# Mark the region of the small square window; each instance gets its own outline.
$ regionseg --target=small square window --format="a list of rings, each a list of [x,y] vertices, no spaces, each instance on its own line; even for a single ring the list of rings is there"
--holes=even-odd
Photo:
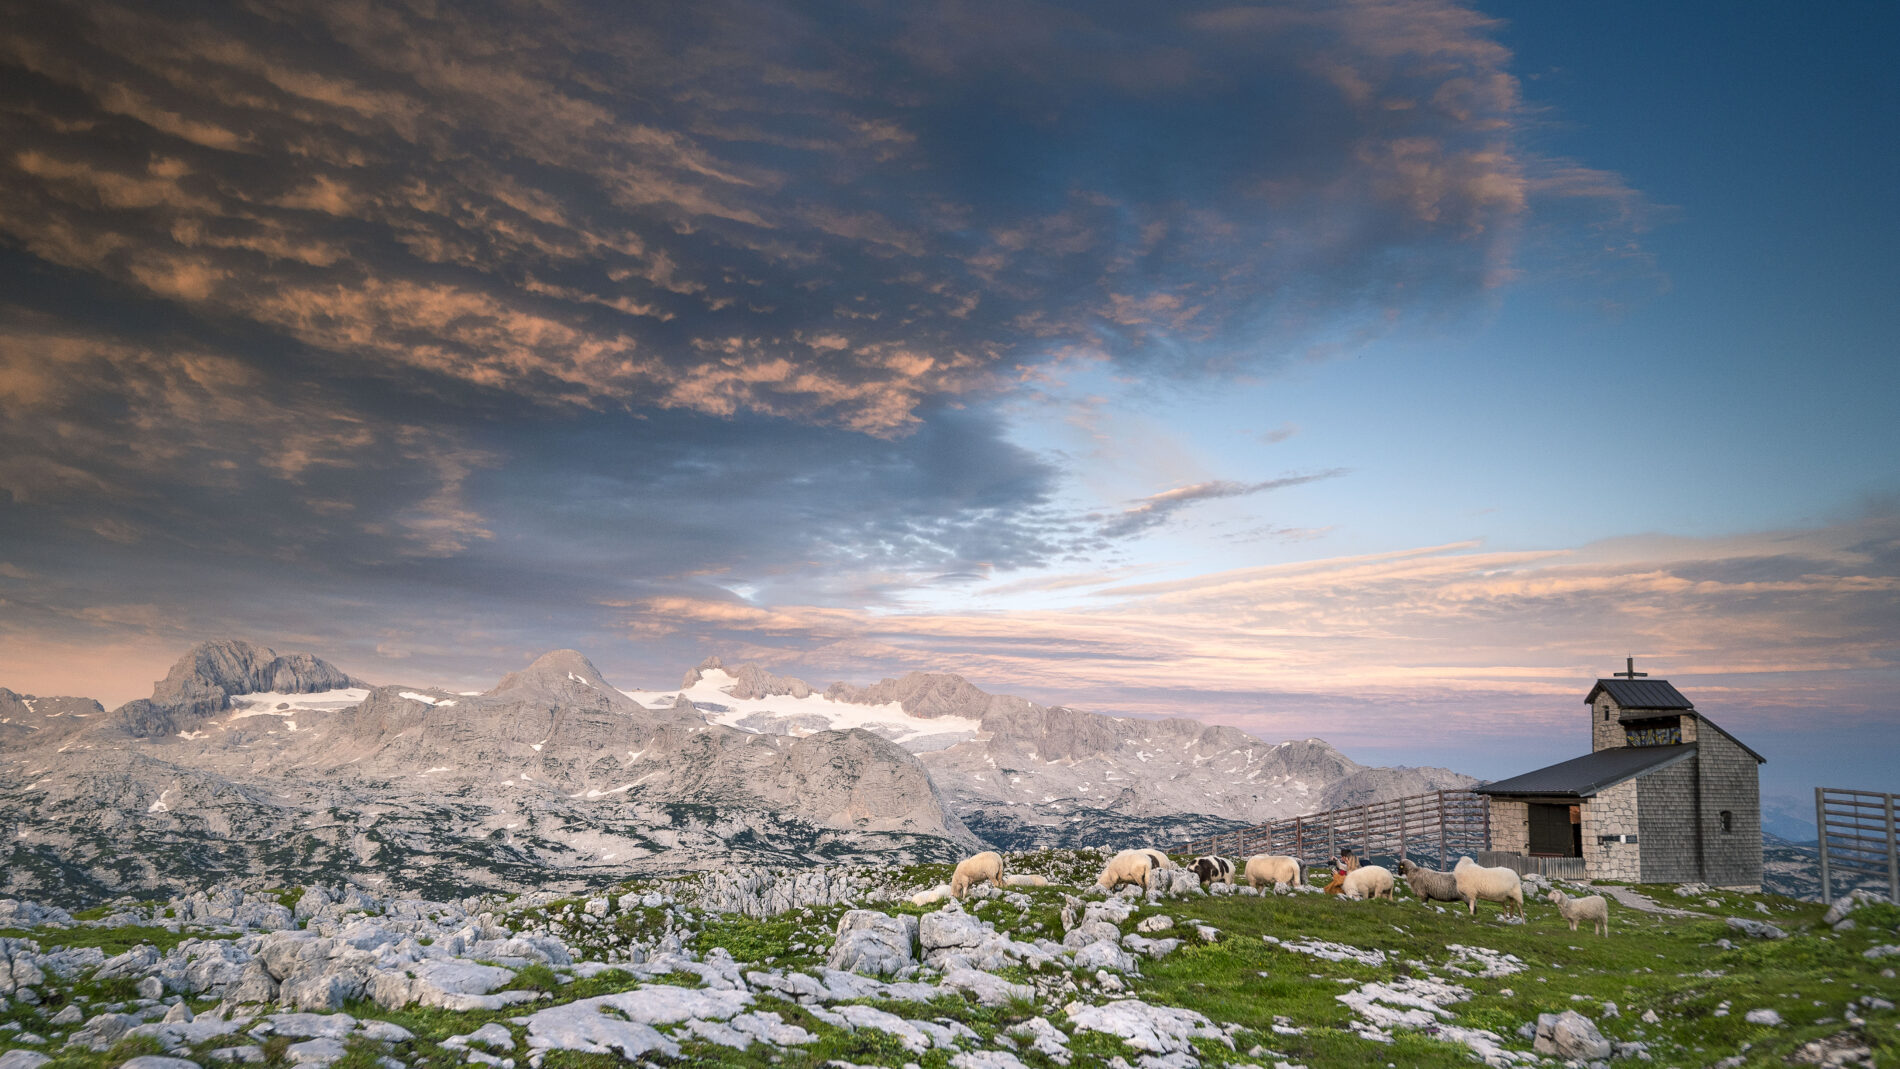
[[[1732,831],[1733,814],[1732,811],[1724,810],[1720,812],[1721,832],[1728,833]]]

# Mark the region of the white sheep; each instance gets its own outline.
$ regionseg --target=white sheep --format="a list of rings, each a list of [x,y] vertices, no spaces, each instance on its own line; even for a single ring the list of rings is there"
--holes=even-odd
[[[918,892],[909,897],[909,901],[914,905],[921,907],[931,905],[941,901],[950,896],[950,884],[940,884],[932,888]]]
[[[1003,887],[1003,862],[1000,854],[994,851],[982,851],[960,862],[954,870],[950,885],[951,896],[959,899],[965,896],[972,886],[987,881],[999,889]]]
[[[1608,922],[1607,900],[1602,895],[1592,895],[1573,898],[1566,896],[1561,890],[1551,889],[1548,899],[1555,904],[1573,932],[1577,930],[1581,921],[1590,921],[1596,934],[1607,936]]]
[[[1400,869],[1413,893],[1423,900],[1453,902],[1463,900],[1457,888],[1455,874],[1423,868],[1408,859],[1400,861]]]
[[[1110,892],[1125,884],[1133,884],[1145,890],[1148,886],[1150,874],[1161,869],[1154,861],[1154,852],[1142,850],[1124,850],[1113,856],[1106,864],[1097,881],[1097,885]]]
[[[1261,854],[1248,858],[1244,874],[1251,888],[1268,887],[1281,883],[1291,886],[1299,886],[1304,880],[1304,869],[1299,859],[1290,856]]]
[[[1232,862],[1220,856],[1208,855],[1197,859],[1189,868],[1198,878],[1202,887],[1217,882],[1224,882],[1231,885],[1235,883],[1235,870]]]
[[[1018,873],[1009,875],[1004,878],[1005,885],[1012,887],[1041,887],[1046,886],[1050,883],[1046,877],[1039,875]]]
[[[1336,879],[1326,887],[1327,894],[1342,895],[1353,899],[1385,897],[1390,902],[1394,897],[1395,880],[1392,872],[1382,866],[1363,865],[1347,873],[1342,879]]]
[[[1453,870],[1457,890],[1460,896],[1467,904],[1469,913],[1475,916],[1476,902],[1481,899],[1502,903],[1505,915],[1523,916],[1522,882],[1517,872],[1507,867],[1481,867],[1468,856],[1460,858]]]

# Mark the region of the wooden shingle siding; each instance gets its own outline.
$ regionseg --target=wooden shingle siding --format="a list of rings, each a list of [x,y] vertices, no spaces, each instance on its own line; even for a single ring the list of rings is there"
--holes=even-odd
[[[1762,838],[1760,822],[1758,762],[1723,731],[1711,727],[1701,733],[1696,761],[1701,789],[1700,825],[1705,882],[1721,887],[1759,887],[1762,876]],[[1724,831],[1721,814],[1725,811],[1731,815],[1728,830]]]
[[[1694,757],[1638,779],[1640,866],[1642,882],[1689,882],[1703,879],[1697,813],[1698,768],[1703,756],[1699,753]]]

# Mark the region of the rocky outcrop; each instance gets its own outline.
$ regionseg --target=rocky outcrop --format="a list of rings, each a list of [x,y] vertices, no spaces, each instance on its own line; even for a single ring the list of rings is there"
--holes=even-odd
[[[172,666],[165,679],[157,681],[150,699],[134,699],[113,712],[110,725],[137,738],[163,736],[190,729],[209,716],[230,709],[232,695],[271,692],[290,694],[314,693],[364,685],[321,659],[306,653],[277,654],[274,650],[239,640],[220,640],[196,645]]]
[[[748,664],[727,670],[718,656],[711,656],[688,672],[683,679],[681,689],[690,689],[698,683],[708,671],[729,671],[737,683],[727,691],[735,698],[745,700],[784,696],[800,699],[810,696],[814,690],[802,679],[773,675],[756,665]]]
[[[64,696],[49,697],[21,694],[0,686],[0,748],[41,746],[61,740],[102,719],[105,711],[98,701],[88,698]]]

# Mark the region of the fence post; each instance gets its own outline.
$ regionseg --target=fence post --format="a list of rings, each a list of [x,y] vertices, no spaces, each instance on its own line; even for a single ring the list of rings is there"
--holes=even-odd
[[[1398,828],[1399,842],[1398,857],[1402,863],[1407,857],[1406,848],[1406,837],[1407,827],[1405,802],[1401,800],[1399,807]]]
[[[1822,901],[1832,903],[1829,863],[1827,820],[1825,801],[1825,788],[1815,787],[1815,798]]]
[[[1885,812],[1889,889],[1889,902],[1900,902],[1900,851],[1897,851],[1895,817],[1895,796],[1889,793],[1885,795]]]
[[[1448,870],[1447,857],[1448,859],[1445,808],[1446,802],[1444,790],[1439,790],[1438,794],[1438,823],[1439,827],[1438,838],[1439,847],[1438,854],[1438,867],[1442,870]]]

